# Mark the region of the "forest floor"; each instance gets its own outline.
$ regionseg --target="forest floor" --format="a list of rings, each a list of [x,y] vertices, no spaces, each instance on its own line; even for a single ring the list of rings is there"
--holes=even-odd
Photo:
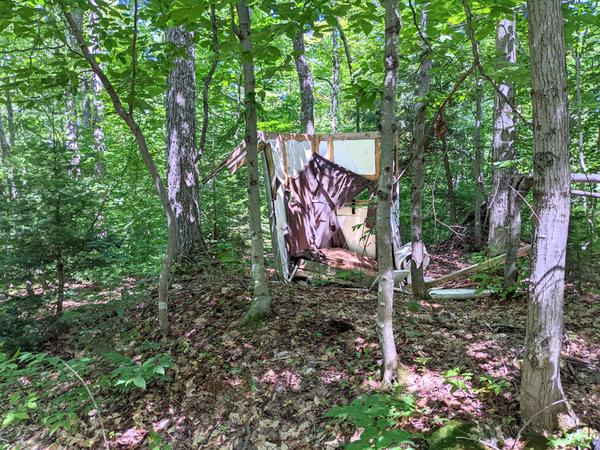
[[[334,449],[357,437],[356,428],[322,416],[333,406],[347,404],[361,395],[377,392],[380,356],[375,323],[376,296],[373,292],[336,287],[314,286],[304,283],[272,283],[273,312],[266,322],[254,328],[240,328],[240,320],[249,305],[248,279],[214,267],[176,281],[171,292],[171,338],[161,343],[160,352],[170,354],[177,367],[169,370],[173,380],[153,382],[144,390],[132,389],[108,399],[97,393],[98,401],[103,403],[103,417],[111,448],[132,449],[136,448],[177,449]],[[519,362],[522,355],[527,308],[525,296],[508,299],[494,297],[478,300],[416,301],[399,293],[396,299],[394,325],[399,358],[403,365],[403,390],[416,398],[417,414],[400,420],[403,429],[427,435],[455,418],[478,425],[482,439],[498,438],[497,448],[526,448],[512,441],[521,426],[518,414]],[[600,377],[597,364],[600,359],[600,295],[568,287],[566,292],[563,382],[567,397],[583,423],[600,430]],[[115,350],[139,360],[158,350],[150,344],[158,341],[154,293],[149,292],[130,311],[103,315],[101,327],[89,324],[66,332],[49,345],[48,351],[70,358],[84,354],[87,348]],[[102,440],[96,417],[85,417],[76,432],[61,430],[50,438],[45,429],[30,430],[21,441],[25,448],[102,448]],[[447,272],[467,263],[454,254],[433,255],[431,273]],[[417,448],[432,448],[423,440],[415,440]],[[138,289],[133,281],[121,294]],[[437,448],[472,448],[465,446]]]

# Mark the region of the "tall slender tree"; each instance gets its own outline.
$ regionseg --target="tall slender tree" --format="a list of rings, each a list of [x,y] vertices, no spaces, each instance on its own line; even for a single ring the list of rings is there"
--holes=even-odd
[[[306,53],[303,30],[299,30],[293,38],[293,48],[296,66],[300,87],[301,105],[300,121],[303,132],[310,134],[314,134],[315,130],[314,119],[314,105],[313,82],[312,74],[310,70],[306,56]]]
[[[96,73],[92,73],[91,84],[91,104],[92,108],[90,116],[93,136],[93,145],[96,161],[95,169],[96,175],[101,179],[105,173],[105,165],[104,161],[106,148],[103,124],[104,120],[104,104],[100,96],[103,88],[101,81]],[[90,3],[93,7],[89,14],[88,25],[89,29],[90,51],[92,55],[100,54],[99,29],[98,31],[100,17],[97,11],[96,0],[90,0]]]
[[[377,240],[376,238],[379,278],[377,320],[380,343],[383,357],[382,370],[382,380],[385,385],[389,385],[394,377],[398,359],[393,332],[393,270],[391,216],[393,173],[393,163],[396,152],[396,108],[398,57],[398,43],[401,23],[397,0],[385,0],[384,4],[385,10],[385,69],[382,101],[381,106],[381,148],[379,164],[380,169],[378,182],[376,224]]]
[[[483,199],[484,175],[482,168],[481,128],[482,115],[483,79],[477,78],[476,99],[475,126],[474,142],[475,152],[475,159],[474,172],[476,183],[476,191],[474,211],[474,233],[475,249],[479,251],[482,247],[482,231],[481,208]]]
[[[454,183],[448,151],[448,146],[445,134],[442,140],[444,169],[447,187],[447,195],[450,223],[454,226],[457,222],[456,203],[456,197],[454,189]]]
[[[335,27],[331,33],[332,57],[332,77],[331,86],[332,90],[331,107],[331,125],[332,133],[337,133],[338,127],[338,118],[339,96],[339,70],[340,66],[338,50],[339,50],[338,37],[338,31]]]
[[[428,297],[428,292],[424,280],[424,268],[425,250],[422,225],[422,205],[425,171],[425,148],[427,139],[425,127],[425,116],[427,104],[425,98],[430,90],[430,71],[432,64],[430,57],[430,48],[425,41],[427,26],[427,11],[421,10],[421,45],[423,49],[423,56],[418,76],[418,99],[411,146],[413,154],[412,169],[411,214],[411,234],[412,242],[411,273],[412,293],[417,297]]]
[[[254,59],[252,48],[250,13],[246,0],[238,0],[237,7],[239,26],[236,32],[240,42],[244,79],[244,98],[246,129],[246,161],[248,169],[248,187],[249,227],[251,238],[252,277],[254,285],[253,302],[244,319],[247,323],[259,320],[269,312],[271,304],[271,298],[265,270],[264,255],[264,246],[261,223],[258,160],[257,137],[257,118]]]
[[[353,69],[353,60],[350,51],[349,45],[344,31],[338,17],[338,24],[337,29],[343,45],[348,69],[350,78],[353,84],[356,80],[356,75]],[[358,132],[361,130],[361,119],[360,104],[360,100],[358,97],[355,101],[355,131]]]
[[[563,307],[565,266],[570,210],[569,135],[569,128],[566,57],[561,0],[528,0],[529,43],[532,91],[533,125],[535,226],[529,302],[524,355],[522,368],[520,408],[523,421],[531,421],[532,425],[549,431],[574,425],[572,412],[567,402],[562,388],[559,363],[563,328]]]
[[[489,214],[489,228],[488,245],[490,255],[494,256],[506,251],[510,224],[507,220],[509,208],[509,198],[511,190],[511,183],[516,173],[516,169],[512,166],[506,167],[505,165],[515,158],[515,140],[516,132],[513,109],[515,95],[514,82],[504,81],[499,84],[499,90],[503,95],[497,92],[494,108],[494,125],[492,145],[492,165],[493,183]],[[499,60],[499,66],[516,63],[516,21],[509,19],[502,19],[497,27],[496,40],[496,49]]]
[[[78,176],[80,172],[81,155],[79,146],[78,125],[78,113],[76,105],[77,90],[72,81],[70,81],[65,94],[65,140],[67,148],[72,153],[70,173],[74,176]],[[83,14],[81,9],[75,8],[71,13],[79,29],[82,29],[83,21]],[[75,48],[77,44],[75,37],[69,34],[67,41],[71,47]]]
[[[196,83],[193,32],[187,31],[181,26],[174,26],[167,31],[167,41],[172,44],[178,54],[174,59],[167,81],[166,110],[167,142],[167,173],[169,201],[175,215],[177,241],[175,259],[190,262],[198,259],[199,252],[204,246],[200,225],[196,136]]]

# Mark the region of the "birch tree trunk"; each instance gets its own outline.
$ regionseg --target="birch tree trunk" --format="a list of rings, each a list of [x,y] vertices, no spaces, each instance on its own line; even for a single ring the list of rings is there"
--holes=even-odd
[[[97,178],[102,178],[105,173],[104,157],[106,149],[105,138],[103,127],[104,115],[104,104],[100,96],[103,87],[101,81],[96,73],[92,73],[92,99],[91,104],[92,108],[91,115],[91,124],[93,136],[93,148],[96,158],[95,171]],[[90,40],[90,54],[95,55],[100,54],[100,48],[98,32],[99,20],[98,14],[93,7],[90,12],[88,24],[89,24]],[[89,4],[96,6],[95,0],[91,0]]]
[[[301,104],[300,122],[303,132],[309,134],[314,134],[314,106],[313,83],[312,75],[307,62],[304,39],[304,35],[302,31],[298,31],[293,40],[293,48],[297,72],[300,86]]]
[[[331,123],[332,133],[337,133],[338,125],[338,113],[339,91],[339,67],[340,67],[338,51],[338,43],[337,30],[333,29],[331,33],[332,55],[332,88],[331,111]]]
[[[393,332],[393,270],[391,218],[393,171],[393,163],[396,147],[395,141],[396,121],[395,113],[396,109],[397,76],[398,64],[398,43],[401,24],[397,0],[385,0],[385,70],[381,111],[381,148],[379,164],[379,174],[377,197],[376,224],[376,238],[379,278],[377,320],[381,350],[383,355],[382,372],[382,382],[384,386],[389,386],[393,380],[397,364],[397,352]]]
[[[474,230],[475,250],[480,251],[482,247],[482,233],[481,210],[481,205],[483,200],[484,176],[482,169],[481,127],[482,115],[483,79],[477,79],[476,98],[475,131],[474,139],[475,153],[475,164],[474,171],[476,182],[476,191],[474,217]]]
[[[516,173],[513,168],[497,167],[498,163],[503,163],[515,159],[515,133],[514,114],[510,106],[514,104],[515,95],[514,83],[504,81],[499,84],[499,89],[510,102],[510,104],[500,95],[496,95],[494,110],[494,125],[492,145],[492,157],[493,163],[492,172],[493,182],[492,195],[490,203],[488,244],[489,254],[493,256],[506,252],[508,233],[510,225],[507,221],[510,184]],[[502,19],[497,27],[496,44],[496,50],[499,55],[499,65],[516,63],[516,24],[514,20]]]
[[[264,259],[264,248],[261,223],[260,202],[257,141],[257,121],[254,60],[252,50],[252,44],[250,20],[250,11],[245,0],[238,0],[237,8],[239,24],[238,36],[240,41],[244,79],[246,134],[246,161],[248,169],[249,221],[249,227],[251,238],[252,277],[254,285],[253,301],[251,306],[244,318],[244,323],[251,323],[260,320],[270,311],[271,299],[266,275]]]
[[[168,197],[175,215],[176,243],[175,259],[190,262],[197,260],[200,252],[204,247],[200,225],[197,158],[196,139],[196,87],[193,33],[185,31],[184,27],[172,27],[167,32],[167,40],[174,45],[176,49],[184,51],[184,56],[175,57],[167,80],[166,111],[167,141],[167,165]]]
[[[521,383],[521,396],[520,405],[522,420],[531,420],[532,426],[549,431],[559,428],[569,428],[574,425],[574,417],[562,389],[559,363],[563,330],[563,306],[565,265],[570,209],[569,130],[566,55],[563,31],[563,20],[560,0],[528,0],[529,43],[532,85],[534,173],[534,200],[536,213],[530,293]]]
[[[412,146],[413,153],[412,172],[411,211],[411,235],[412,241],[411,274],[412,291],[414,296],[421,298],[429,296],[424,280],[424,265],[425,250],[422,232],[422,202],[424,186],[425,166],[424,156],[426,143],[425,128],[425,117],[426,105],[425,98],[429,91],[430,85],[430,78],[429,74],[432,64],[429,55],[429,47],[422,41],[424,56],[419,71],[419,83],[418,94],[419,100],[416,106],[416,115],[413,129]],[[423,10],[421,14],[421,31],[425,37],[427,25],[427,13]]]

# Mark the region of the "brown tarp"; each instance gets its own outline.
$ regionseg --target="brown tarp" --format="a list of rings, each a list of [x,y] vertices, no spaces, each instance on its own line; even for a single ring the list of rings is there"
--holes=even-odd
[[[287,219],[289,228],[286,237],[290,255],[298,257],[309,257],[320,260],[318,249],[323,248],[346,248],[346,242],[336,216],[336,210],[352,200],[357,195],[366,188],[373,189],[375,185],[373,181],[352,172],[328,160],[317,154],[313,154],[308,164],[296,177],[289,179],[286,192]]]

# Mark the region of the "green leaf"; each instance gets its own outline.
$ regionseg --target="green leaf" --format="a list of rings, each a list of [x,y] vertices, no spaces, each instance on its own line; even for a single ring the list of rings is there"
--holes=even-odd
[[[19,411],[9,411],[2,421],[2,422],[1,428],[5,428],[9,426],[13,423],[21,420],[25,420],[29,418],[29,416],[27,412]]]
[[[139,376],[138,376],[133,379],[133,381],[134,385],[140,388],[145,390],[146,388],[146,381],[143,377]]]

